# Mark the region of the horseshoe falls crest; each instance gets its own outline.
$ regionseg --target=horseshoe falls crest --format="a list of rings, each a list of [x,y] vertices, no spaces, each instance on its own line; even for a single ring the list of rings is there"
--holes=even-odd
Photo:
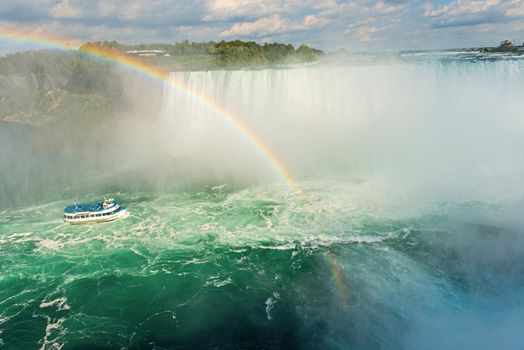
[[[396,62],[320,65],[258,69],[175,72],[162,89],[161,104],[154,115],[119,123],[111,139],[91,136],[108,147],[80,150],[71,142],[56,152],[36,152],[30,140],[46,139],[45,131],[10,124],[1,126],[0,217],[0,348],[13,349],[421,349],[521,349],[524,345],[524,236],[524,61],[512,58],[491,60],[445,54],[434,58],[414,58]],[[62,222],[62,210],[67,204],[101,198],[109,193],[117,197],[132,212],[129,218],[109,224],[68,226]]]

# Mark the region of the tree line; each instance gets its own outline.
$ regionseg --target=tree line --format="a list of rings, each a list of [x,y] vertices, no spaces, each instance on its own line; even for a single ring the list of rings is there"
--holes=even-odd
[[[315,61],[325,54],[323,51],[305,45],[301,45],[296,49],[292,44],[272,43],[259,44],[253,41],[242,41],[240,40],[228,41],[189,42],[188,40],[184,40],[175,44],[157,43],[153,43],[133,45],[125,44],[114,41],[88,42],[80,47],[80,51],[93,46],[100,46],[123,53],[136,50],[162,50],[162,56],[167,57],[194,56],[213,56],[217,66],[254,65],[264,65],[294,63],[310,62]]]
[[[481,52],[502,52],[515,53],[519,51],[517,47],[511,41],[507,40],[503,40],[499,45],[498,47],[490,48],[483,48],[482,47]],[[524,47],[524,42],[523,45]]]

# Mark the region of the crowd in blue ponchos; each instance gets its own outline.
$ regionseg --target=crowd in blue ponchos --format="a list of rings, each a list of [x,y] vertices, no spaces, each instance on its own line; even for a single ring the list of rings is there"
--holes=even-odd
[[[96,212],[104,210],[103,205],[104,202],[99,202],[84,204],[76,204],[69,206],[64,209],[64,213],[71,214],[82,212]],[[119,203],[115,201],[115,206]]]

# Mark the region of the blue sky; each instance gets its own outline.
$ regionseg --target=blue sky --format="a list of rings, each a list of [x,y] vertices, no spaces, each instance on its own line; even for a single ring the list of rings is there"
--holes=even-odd
[[[468,47],[497,45],[502,39],[509,39],[521,44],[524,40],[524,0],[347,0],[198,0],[193,1],[167,0],[0,0],[0,29],[15,28],[30,33],[43,33],[83,41],[115,40],[128,43],[153,42],[176,42],[186,38],[191,41],[240,39],[267,42],[304,43],[326,50],[344,47],[351,51],[379,51]],[[0,51],[15,50],[6,41],[0,41]]]

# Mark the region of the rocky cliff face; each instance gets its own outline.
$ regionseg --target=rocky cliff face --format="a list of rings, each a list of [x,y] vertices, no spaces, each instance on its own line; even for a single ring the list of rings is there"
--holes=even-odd
[[[138,107],[136,97],[145,93],[144,88],[151,93],[151,88],[142,82],[137,82],[139,78],[107,63],[92,59],[75,51],[68,52],[43,50],[12,54],[0,59],[0,120],[42,126],[56,123],[86,120],[93,122],[121,114],[128,114]]]

